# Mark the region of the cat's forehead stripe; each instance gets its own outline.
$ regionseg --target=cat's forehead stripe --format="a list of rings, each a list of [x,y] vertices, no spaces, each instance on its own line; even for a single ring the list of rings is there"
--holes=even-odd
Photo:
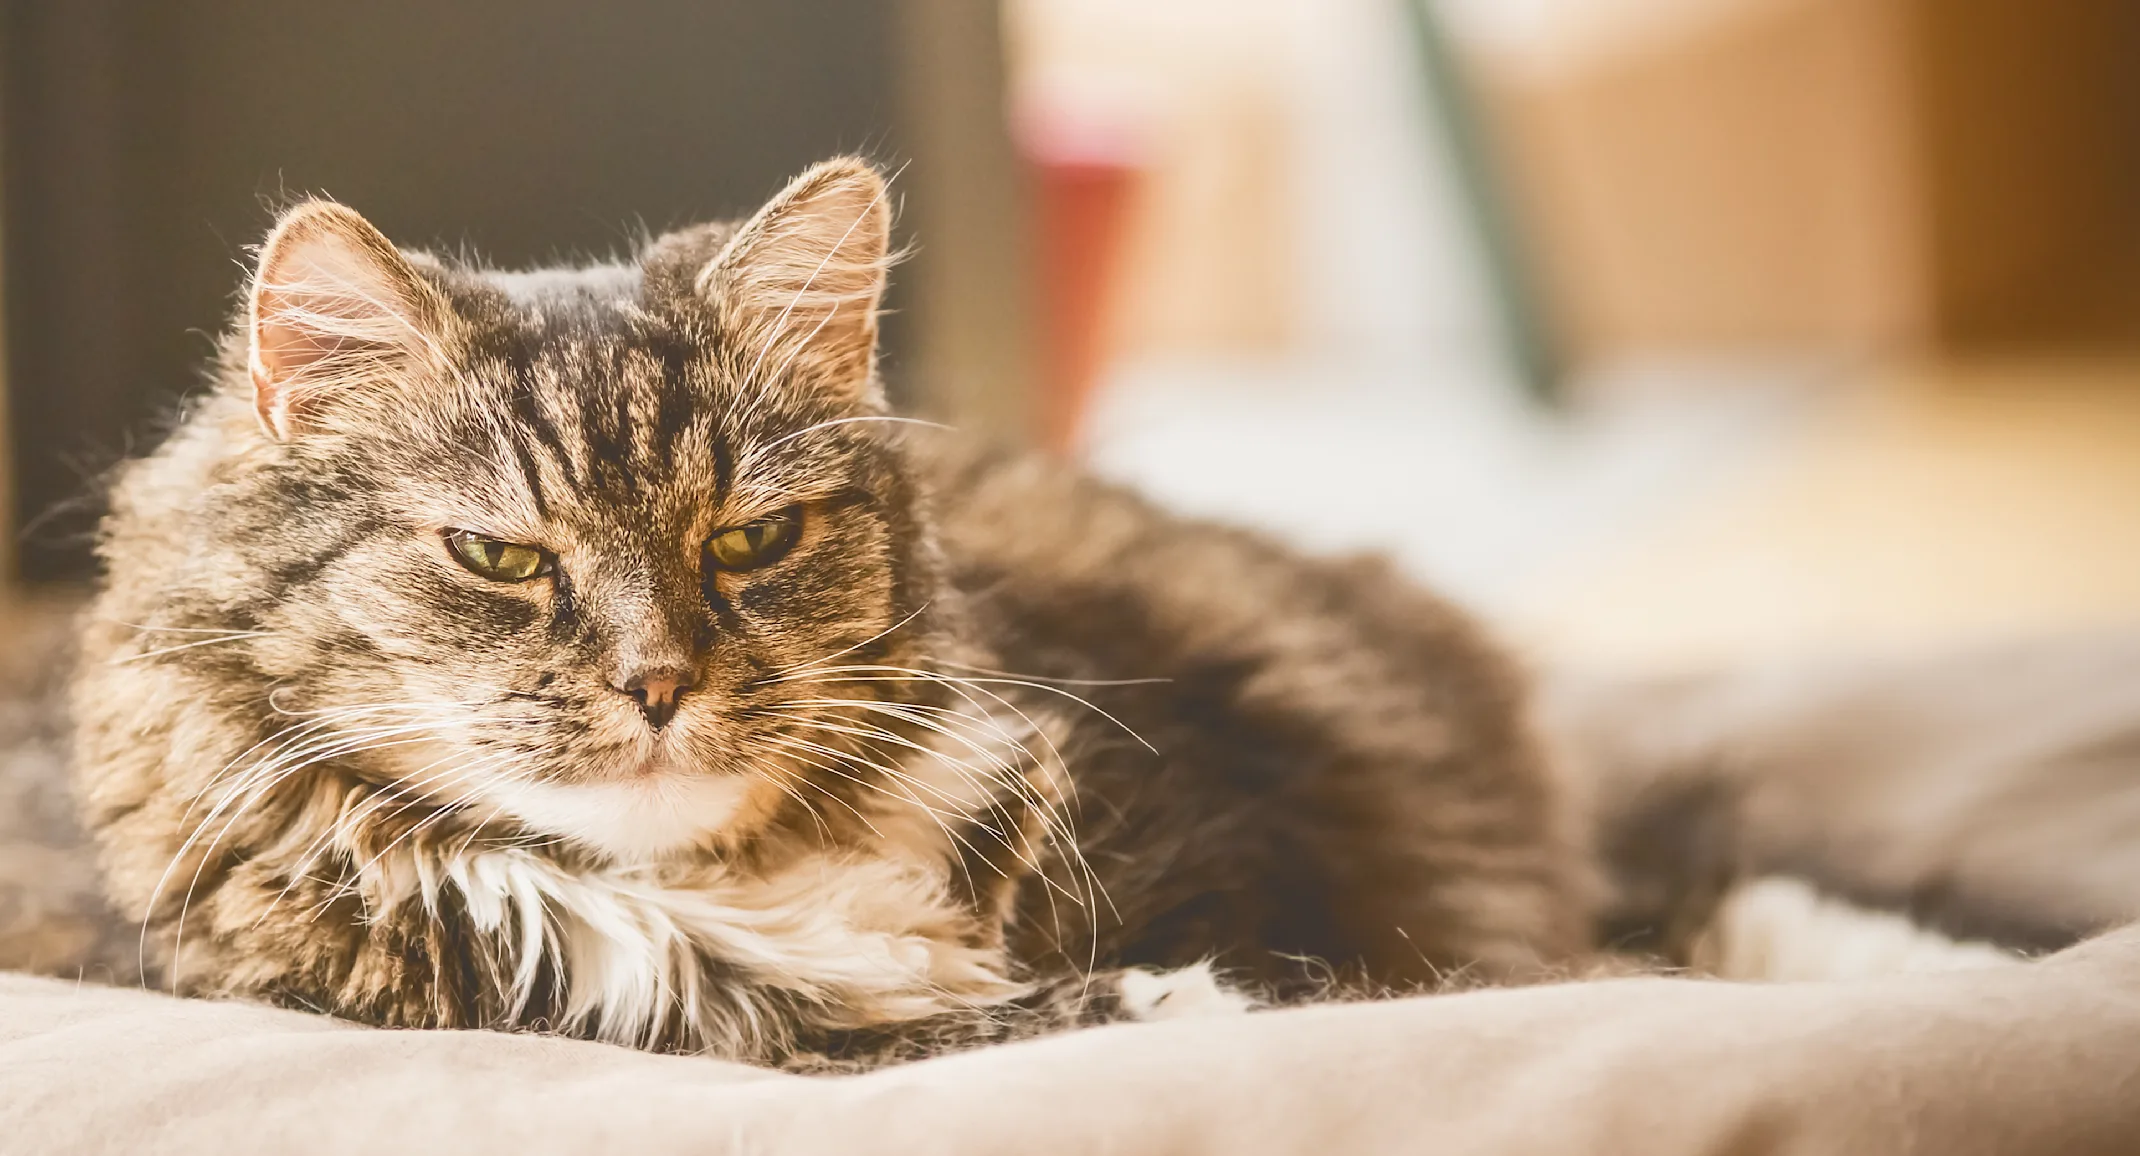
[[[564,332],[545,326],[524,330],[512,356],[498,431],[512,451],[498,460],[525,478],[525,489],[538,517],[550,518],[567,504],[583,506],[622,499],[635,503],[662,489],[688,491],[704,502],[728,491],[735,455],[725,439],[738,433],[720,420],[727,398],[716,387],[718,369],[694,358],[682,338],[642,321],[615,333]]]
[[[531,370],[527,387],[513,390],[511,395],[512,411],[516,427],[532,440],[532,451],[539,451],[545,462],[550,465],[562,490],[576,490],[582,485],[581,477],[570,449],[571,440],[553,417],[550,404],[553,392],[539,387]]]
[[[510,448],[526,486],[529,498],[536,516],[546,520],[552,516],[552,509],[545,495],[545,485],[542,477],[543,471],[529,442],[529,435],[519,428],[503,432],[500,439]]]
[[[629,267],[596,266],[520,274],[460,267],[439,270],[441,281],[479,326],[466,423],[455,436],[468,438],[468,459],[496,481],[488,493],[468,493],[497,524],[537,538],[568,522],[591,528],[654,514],[665,525],[679,517],[749,518],[790,502],[823,497],[853,484],[838,452],[825,456],[842,437],[785,440],[836,416],[810,388],[786,388],[788,361],[760,367],[761,333],[735,348],[698,312],[679,310],[665,297],[678,287]],[[751,447],[778,443],[780,453],[752,454]]]

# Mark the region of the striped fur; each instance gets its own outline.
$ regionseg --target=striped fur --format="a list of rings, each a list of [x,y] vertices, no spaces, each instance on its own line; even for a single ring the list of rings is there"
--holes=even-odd
[[[877,310],[891,257],[889,198],[876,172],[851,159],[813,168],[749,221],[670,233],[619,264],[507,274],[400,252],[350,210],[314,201],[291,209],[265,244],[245,317],[223,345],[216,381],[161,448],[121,472],[100,547],[109,577],[90,618],[76,694],[80,786],[113,898],[140,918],[151,969],[179,991],[259,996],[377,1023],[547,1029],[800,1066],[847,1065],[1083,1022],[1233,1005],[1213,992],[1205,960],[1278,999],[1345,981],[1406,987],[1462,972],[1510,979],[1552,968],[1587,946],[1591,889],[1563,798],[1529,736],[1517,677],[1461,616],[1369,563],[1305,561],[1254,535],[1179,520],[1053,466],[961,450],[887,411],[874,366]],[[705,562],[708,537],[781,510],[801,519],[800,539],[773,565],[737,573]],[[555,566],[527,582],[488,581],[452,560],[449,531],[539,546]],[[679,671],[689,686],[664,724],[633,701],[632,676]]]

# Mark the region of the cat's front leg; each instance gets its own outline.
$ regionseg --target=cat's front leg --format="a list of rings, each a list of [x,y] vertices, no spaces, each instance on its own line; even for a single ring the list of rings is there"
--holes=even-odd
[[[1245,993],[1224,983],[1207,962],[1164,972],[1132,967],[1115,973],[1113,980],[1123,1019],[1144,1022],[1241,1014],[1254,1008],[1256,1002]]]
[[[1044,983],[1019,1002],[1019,1016],[1006,1021],[1015,1036],[1027,1036],[1078,1027],[1127,1022],[1144,1022],[1238,1014],[1254,1009],[1256,1001],[1245,992],[1227,984],[1207,962],[1186,967],[1164,970],[1142,967],[1111,969],[1080,976],[1067,976]]]
[[[1207,963],[1169,970],[1126,968],[1063,977],[1042,983],[1021,998],[999,1005],[954,1012],[900,1024],[839,1034],[785,1058],[782,1067],[812,1073],[853,1072],[1059,1032],[1114,1023],[1147,1022],[1245,1013],[1257,1005],[1251,996],[1226,984]]]

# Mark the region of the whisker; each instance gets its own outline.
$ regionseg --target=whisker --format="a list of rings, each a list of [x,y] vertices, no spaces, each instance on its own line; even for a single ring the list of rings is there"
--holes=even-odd
[[[903,676],[886,678],[874,677],[792,679],[802,685],[848,681],[924,681],[936,683],[957,694],[985,715],[988,709],[973,697],[974,693],[984,695],[1017,715],[1044,743],[1057,766],[1067,766],[1048,732],[1015,703],[984,684],[989,681],[958,678],[903,667],[855,666],[834,670],[892,670],[905,672]],[[1044,800],[1035,800],[1035,806],[1050,836],[1065,848],[1066,855],[1074,864],[1072,869],[1085,876],[1088,893],[1097,889],[1099,898],[1113,910],[1112,901],[1079,848],[1072,819]],[[1074,798],[1075,780],[1071,777],[1065,779]]]
[[[761,682],[771,681],[791,673],[811,668],[840,657],[885,638],[912,622],[928,609],[929,604],[925,603],[894,624],[855,644],[821,657],[776,671]]]
[[[256,930],[274,911],[302,877],[309,864],[326,842],[376,819],[391,821],[418,805],[432,805],[451,810],[452,803],[437,803],[424,797],[422,791],[456,781],[451,764],[463,756],[456,753],[443,756],[415,771],[400,777],[391,788],[377,790],[359,804],[356,813],[344,812],[311,841],[298,858],[298,866],[291,879],[251,925]],[[381,817],[380,812],[397,803],[392,812]],[[482,828],[478,823],[471,831],[471,840]],[[397,799],[392,792],[408,792],[405,797]],[[435,769],[448,766],[444,772]]]
[[[240,773],[174,852],[144,906],[138,950],[142,972],[147,973],[147,939],[160,898],[171,877],[217,818],[225,818],[215,837],[203,848],[180,904],[173,937],[171,985],[175,992],[182,969],[184,930],[194,893],[218,846],[245,814],[295,775],[326,760],[376,749],[426,741],[427,733],[453,721],[434,717],[415,722],[393,722],[337,731],[331,727],[342,720],[396,713],[419,713],[411,703],[381,703],[322,709],[313,720],[262,739],[212,775],[193,796],[180,820],[183,824],[206,795],[217,788],[243,760],[266,745],[276,748]]]
[[[398,846],[408,839],[451,816],[464,813],[464,809],[456,806],[438,806],[433,812],[403,831],[362,864],[352,870],[341,885],[334,888],[303,917],[308,922],[316,919],[343,896],[357,894],[367,873]],[[516,752],[497,752],[451,769],[440,785],[470,781],[478,774],[487,772],[515,757]],[[403,810],[418,804],[413,801],[404,806]]]
[[[203,639],[132,654],[110,660],[110,665],[124,665],[196,648],[270,636],[267,632],[253,631]]]
[[[776,736],[769,736],[766,740],[789,751],[791,755],[804,764],[870,789],[882,790],[882,788],[820,762],[803,753],[809,746],[792,745]],[[804,775],[797,780],[811,786],[844,806],[874,835],[881,840],[885,838],[884,833],[850,803],[840,798]],[[837,752],[832,752],[835,757],[845,757]]]
[[[832,835],[823,815],[787,781],[791,776],[782,775],[754,760],[750,761],[751,772],[762,780],[770,783],[798,805],[814,822],[819,834],[820,848],[830,846]]]
[[[881,784],[873,783],[804,757],[804,762],[855,784],[916,808],[928,816],[948,838],[985,862],[985,856],[943,820],[947,817],[963,820],[971,817],[961,812],[939,811],[911,793],[893,792]],[[917,787],[937,793],[927,785],[904,775],[888,765],[873,762],[827,746],[785,736],[770,736],[767,740],[792,751],[798,748],[822,754],[861,769],[876,771],[899,785]],[[857,816],[882,840],[883,833],[856,812]],[[1006,842],[1004,846],[1016,856],[1017,850]]]
[[[1001,677],[972,677],[954,676],[899,667],[876,665],[858,665],[845,667],[834,667],[818,673],[829,675],[855,675],[851,677],[824,678],[824,682],[921,681],[935,681],[973,686],[986,685],[1008,685],[1024,687],[1064,697],[1098,714],[1152,753],[1157,754],[1157,749],[1117,717],[1086,699],[1060,687],[1024,679]],[[771,681],[808,681],[794,675]],[[870,672],[881,672],[872,677]]]
[[[902,786],[926,791],[944,801],[956,805],[961,803],[932,785],[914,778],[887,762],[871,762],[833,748],[799,739],[787,739],[804,744],[808,748],[876,771]],[[947,813],[958,819],[972,819],[965,811],[943,812],[931,807],[912,794],[893,794],[878,784],[868,783],[843,774],[843,778],[918,807],[936,821],[945,834],[978,858],[986,859],[977,848],[941,821]],[[1023,850],[1011,842],[1008,834],[983,825],[986,832],[1045,885],[1060,890],[1059,886],[1049,879],[1029,847]],[[791,720],[792,724],[841,733],[854,733],[850,728],[834,728],[815,720]],[[1016,824],[999,803],[989,802],[988,808],[1003,819],[1006,829],[1017,831]],[[1064,890],[1063,895],[1082,905],[1084,901]],[[917,746],[920,751],[943,758],[941,753]],[[947,765],[958,766],[955,760],[944,759]],[[774,741],[786,736],[769,736],[766,741]]]
[[[941,658],[929,658],[928,662],[1006,679],[1025,680],[1059,686],[1113,687],[1168,684],[1174,682],[1172,678],[1154,677],[1115,679],[1094,679],[1062,678],[1009,672]]]
[[[253,785],[234,788],[189,834],[173,857],[164,877],[181,861],[227,804],[235,800],[239,804],[225,819],[215,837],[203,848],[181,903],[174,932],[172,974],[174,992],[178,983],[185,928],[192,898],[216,849],[248,811],[265,799],[280,784],[327,759],[353,753],[426,741],[427,737],[373,742],[369,736],[342,747],[330,747],[301,761],[277,767],[273,762],[265,764],[273,770],[252,769],[245,778]],[[144,917],[142,948],[145,962],[146,932],[163,885],[162,880],[152,892]]]
[[[1072,872],[1082,883],[1085,894],[1079,906],[1102,903],[1120,915],[1079,845],[1072,819],[1046,799],[1019,789],[1028,786],[1014,771],[1007,771],[1012,788],[1032,807],[1049,839],[1059,845]],[[974,709],[986,715],[988,711],[968,690],[984,695],[1016,714],[1045,744],[1059,766],[1063,761],[1047,731],[1015,704],[976,680],[958,679],[909,668],[873,666],[838,669],[888,669],[906,671],[906,677],[886,679],[857,678],[852,681],[925,681],[940,684],[964,698]],[[849,680],[837,678],[791,680],[803,685]],[[876,710],[884,706],[868,700],[840,700]],[[1058,886],[1037,867],[1036,871],[1051,888]],[[1032,752],[1015,743],[1030,760]],[[1006,814],[1006,824],[1015,827]],[[901,704],[910,707],[920,704]]]
[[[110,618],[101,618],[97,620],[142,632],[149,633],[227,634],[236,632],[230,627],[192,627],[139,624]],[[266,634],[271,632],[260,631],[251,633]]]

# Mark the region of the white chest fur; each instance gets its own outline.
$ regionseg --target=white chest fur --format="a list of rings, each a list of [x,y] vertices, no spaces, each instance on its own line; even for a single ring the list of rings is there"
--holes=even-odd
[[[746,877],[718,867],[571,870],[527,849],[489,849],[439,856],[410,852],[376,866],[371,888],[378,915],[411,900],[440,917],[450,891],[496,953],[514,1011],[525,1011],[545,970],[562,979],[556,1028],[638,1047],[673,1033],[681,1043],[741,1057],[780,1048],[792,1027],[859,1028],[1003,1000],[1019,994],[999,950],[972,945],[972,917],[948,897],[940,881],[914,865],[880,859],[827,856],[808,858],[770,877]]]
[[[780,1050],[795,1026],[834,1030],[870,1027],[1000,1002],[1025,992],[974,912],[946,889],[959,850],[951,822],[1000,810],[1006,797],[1050,810],[1059,765],[1031,714],[1001,718],[976,709],[960,730],[940,723],[860,805],[875,841],[867,848],[805,853],[762,875],[703,860],[570,869],[534,848],[402,847],[366,869],[360,886],[380,918],[415,901],[434,919],[459,906],[492,950],[513,1019],[522,1023],[547,975],[559,985],[551,1027],[637,1047],[665,1039],[740,1057]],[[723,826],[741,805],[736,778],[641,790],[524,787],[500,805],[525,823],[619,855],[684,846]],[[1037,857],[1039,847],[1017,843],[1015,852]]]

